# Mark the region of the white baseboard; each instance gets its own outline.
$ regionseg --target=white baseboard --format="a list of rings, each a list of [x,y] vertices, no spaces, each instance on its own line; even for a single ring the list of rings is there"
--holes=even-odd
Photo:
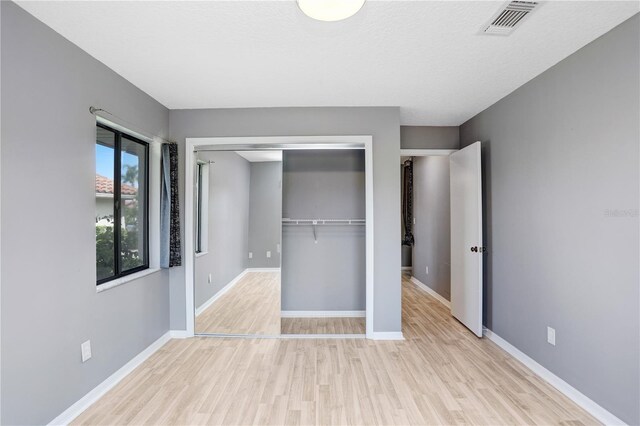
[[[171,339],[183,339],[188,338],[193,336],[188,334],[186,330],[171,330],[169,331]]]
[[[401,269],[403,271],[412,271],[413,269],[413,267],[411,266],[402,266]]]
[[[281,339],[364,339],[367,337],[363,334],[283,334],[278,337]]]
[[[363,310],[359,311],[281,311],[281,317],[284,318],[332,318],[355,317],[365,317],[367,313]]]
[[[98,400],[147,359],[171,339],[171,332],[167,332],[106,379],[59,415],[48,424],[53,425],[66,425],[71,422]]]
[[[434,290],[429,287],[425,284],[423,283],[413,276],[410,279],[417,287],[424,291],[432,296],[450,310],[450,302],[443,297]]]
[[[281,268],[247,268],[247,271],[250,272],[280,272]]]
[[[605,425],[624,425],[624,422],[589,398],[524,353],[508,342],[485,327],[483,333],[486,337],[519,361],[545,381],[570,399],[579,406]]]
[[[195,313],[196,317],[203,313],[206,309],[210,307],[215,301],[228,291],[238,282],[251,270],[245,269],[222,288],[209,299],[200,306],[201,307],[196,308]]]
[[[374,331],[372,336],[367,338],[369,338],[373,340],[405,340],[403,336],[402,332],[376,332]]]

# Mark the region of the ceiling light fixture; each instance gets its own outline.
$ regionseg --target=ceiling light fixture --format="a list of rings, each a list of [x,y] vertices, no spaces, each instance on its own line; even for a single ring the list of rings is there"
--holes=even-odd
[[[361,9],[365,2],[365,0],[297,0],[298,5],[303,12],[308,16],[314,19],[327,22],[344,20],[356,14]]]

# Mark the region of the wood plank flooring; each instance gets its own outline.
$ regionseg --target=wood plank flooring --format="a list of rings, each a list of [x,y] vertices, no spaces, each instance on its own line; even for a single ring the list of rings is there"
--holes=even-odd
[[[280,320],[281,303],[280,272],[248,272],[231,288],[195,319],[195,333],[253,334],[258,335],[279,335],[281,327]]]
[[[281,334],[363,334],[366,332],[365,323],[365,318],[356,318],[347,317],[343,318],[281,318]]]
[[[268,339],[198,338],[170,341],[77,419],[74,424],[254,424],[265,425],[458,424],[496,425],[509,424],[569,425],[596,424],[596,420],[559,393],[490,341],[477,338],[451,317],[447,308],[403,278],[403,330],[406,341],[373,341],[362,339]]]

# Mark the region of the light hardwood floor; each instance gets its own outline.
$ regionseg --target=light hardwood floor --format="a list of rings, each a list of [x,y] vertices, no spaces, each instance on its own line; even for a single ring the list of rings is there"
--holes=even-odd
[[[403,330],[406,341],[373,341],[361,339],[268,339],[196,338],[184,340],[172,340],[77,419],[75,424],[323,424],[469,424],[488,425],[511,424],[597,424],[595,420],[490,341],[477,338],[451,317],[447,308],[403,278]]]
[[[357,318],[346,317],[342,318],[281,318],[281,334],[364,334],[366,331],[365,322],[365,318]]]
[[[248,272],[231,288],[195,319],[195,333],[251,334],[262,335],[279,335],[281,327],[280,320],[281,303],[280,272]]]

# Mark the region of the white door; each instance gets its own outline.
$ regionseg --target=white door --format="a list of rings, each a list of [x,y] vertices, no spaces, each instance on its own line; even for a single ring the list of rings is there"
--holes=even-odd
[[[482,213],[481,160],[481,142],[476,142],[450,155],[451,238],[451,314],[478,336],[482,336],[483,276],[483,262]]]

